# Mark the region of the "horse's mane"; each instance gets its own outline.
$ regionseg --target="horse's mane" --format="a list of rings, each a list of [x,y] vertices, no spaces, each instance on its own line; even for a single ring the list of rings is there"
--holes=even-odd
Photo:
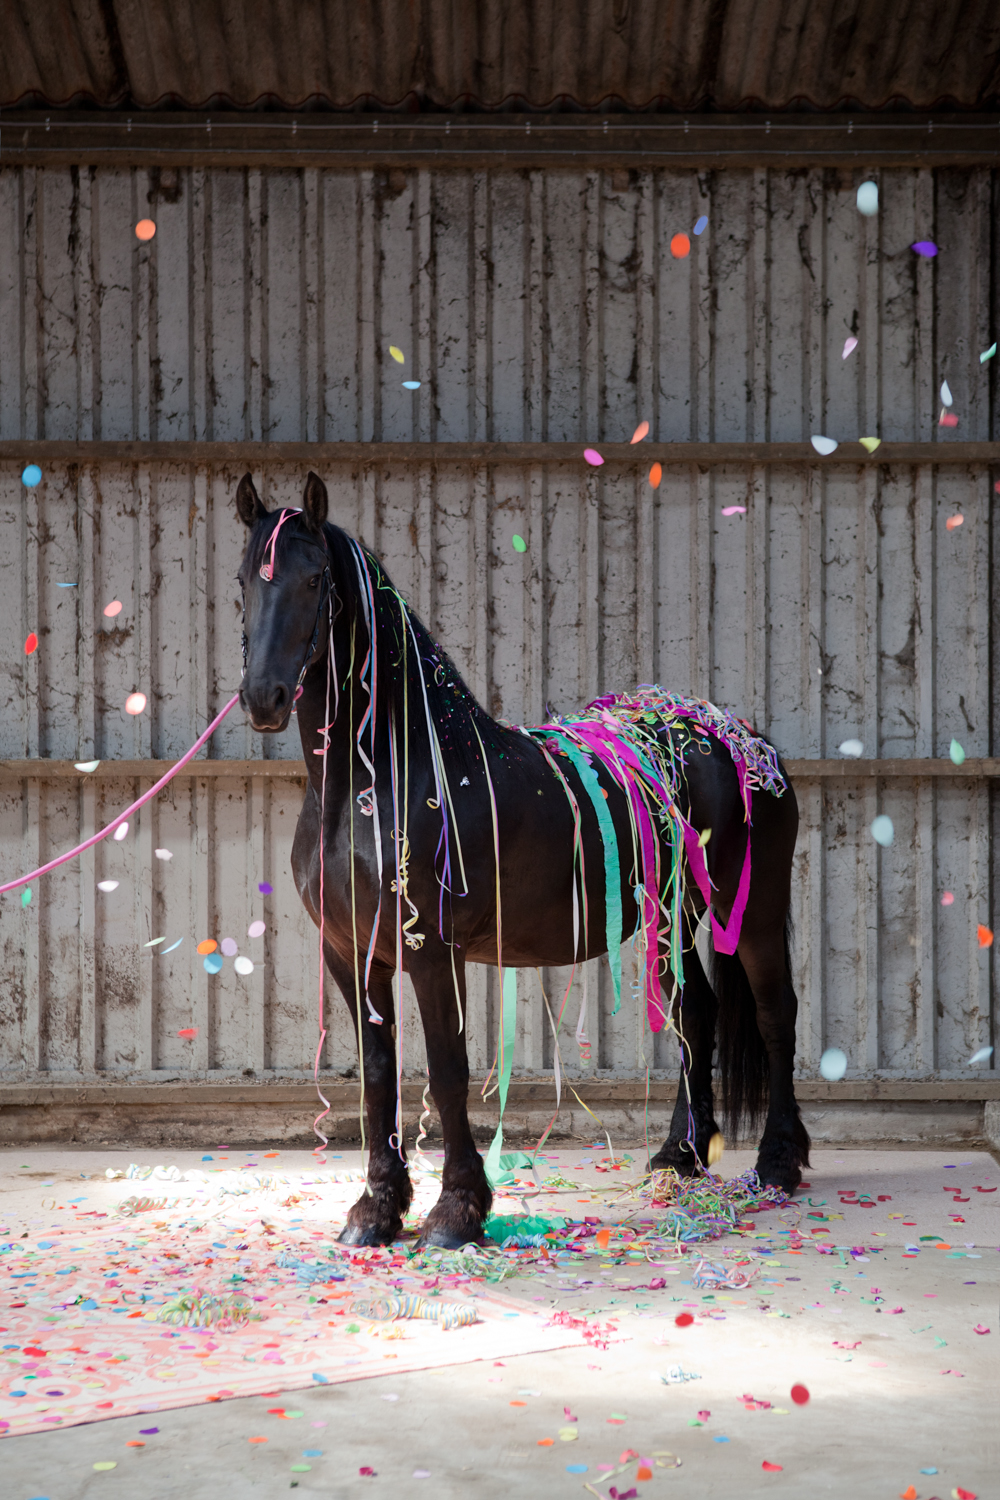
[[[378,664],[376,720],[390,704],[401,727],[404,692],[403,662],[406,668],[405,688],[411,722],[424,719],[424,694],[443,752],[450,763],[462,769],[480,764],[479,737],[490,752],[508,756],[521,735],[512,735],[483,708],[451,659],[396,588],[378,556],[338,526],[327,521],[323,527],[336,599],[343,605],[355,629],[355,662],[360,666],[369,645],[359,564],[363,558],[371,584]],[[262,565],[279,512],[272,512],[258,523],[249,537],[246,565],[255,572]],[[299,525],[285,523],[276,547],[276,565],[280,572],[280,557],[286,542],[303,539],[318,545],[319,539]]]

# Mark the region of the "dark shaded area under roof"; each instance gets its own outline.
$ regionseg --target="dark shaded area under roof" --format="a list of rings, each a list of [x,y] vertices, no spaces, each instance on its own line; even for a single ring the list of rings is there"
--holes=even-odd
[[[920,109],[980,111],[1000,108],[1000,4],[995,0],[0,0],[0,107],[49,107],[450,111],[527,110],[697,112]]]

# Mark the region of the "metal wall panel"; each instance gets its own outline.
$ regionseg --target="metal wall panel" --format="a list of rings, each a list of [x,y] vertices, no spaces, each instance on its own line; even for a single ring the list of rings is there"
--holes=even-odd
[[[655,493],[638,471],[585,472],[570,465],[338,464],[323,467],[336,520],[371,544],[495,715],[528,722],[646,679],[708,697],[755,721],[788,757],[823,757],[856,735],[871,758],[944,756],[954,735],[972,758],[994,751],[990,639],[991,477],[982,465],[668,467]],[[215,777],[181,779],[141,814],[123,845],[107,842],[37,885],[26,909],[15,895],[0,899],[0,1071],[194,1077],[307,1070],[316,1034],[316,939],[294,892],[288,858],[301,789],[287,780]],[[47,465],[43,485],[26,491],[11,462],[0,464],[0,756],[75,759],[179,756],[239,683],[238,567],[244,534],[231,503],[239,471],[166,464]],[[917,777],[804,782],[795,894],[800,1071],[813,1075],[824,1046],[843,1046],[854,1077],[949,1076],[992,1037],[991,952],[977,947],[976,922],[990,922],[992,797],[985,781]],[[81,778],[0,784],[0,873],[8,878],[67,848],[134,797],[137,784]],[[606,973],[589,979],[596,1066],[618,1074],[640,1071],[643,1042],[632,997],[613,1019]],[[249,981],[205,975],[193,945],[206,936],[233,936],[262,963]],[[211,744],[213,758],[296,757],[297,735],[261,741],[232,715]],[[534,976],[523,975],[518,1066],[536,1070],[552,1063]],[[493,978],[479,971],[469,999],[473,1067],[487,1067],[497,1005]],[[269,505],[298,501],[307,465],[269,465],[256,482]],[[353,1053],[346,1010],[334,996],[327,1064],[348,1069]],[[897,841],[881,852],[867,830],[878,810],[893,816]],[[419,1028],[411,1000],[404,1021],[408,1067],[421,1067]],[[173,955],[153,957],[141,945],[161,933],[186,939]],[[123,713],[125,695],[139,687],[150,701],[138,719]],[[655,1068],[674,1065],[663,1038],[645,1050]],[[245,940],[247,922],[264,914],[266,939]],[[36,629],[40,649],[25,658],[21,642]],[[101,612],[112,597],[125,605],[114,621]],[[748,504],[746,516],[722,517],[726,504]],[[121,881],[110,896],[95,890],[102,877]],[[169,865],[152,858],[159,845],[175,852]],[[267,878],[276,893],[262,901],[256,883]],[[515,530],[529,542],[523,555],[510,546]],[[943,523],[957,510],[965,521],[950,533]],[[175,1033],[196,1024],[194,1043]]]
[[[887,440],[985,439],[997,432],[992,366],[978,365],[998,317],[991,277],[995,184],[988,168],[882,169],[880,215],[864,219],[855,208],[855,188],[871,168],[846,169],[473,171],[64,167],[0,169],[0,438],[621,441],[645,418],[658,440],[780,441],[876,434]],[[669,241],[705,213],[710,225],[685,260],[672,257]],[[937,428],[939,384],[948,377],[961,425],[952,433]],[[910,243],[929,237],[942,247],[936,261],[919,259]],[[152,242],[137,242],[133,224],[150,214],[158,226]],[[407,354],[402,370],[387,354],[392,343]],[[859,347],[843,361],[843,341],[853,332]],[[416,394],[401,387],[411,376],[423,382]]]

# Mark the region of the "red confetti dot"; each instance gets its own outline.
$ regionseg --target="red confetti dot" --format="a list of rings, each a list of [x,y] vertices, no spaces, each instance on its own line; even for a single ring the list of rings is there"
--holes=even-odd
[[[769,1462],[766,1460],[762,1462],[762,1469],[767,1472],[778,1472],[782,1471],[783,1467],[782,1465]]]
[[[810,1399],[810,1394],[808,1389],[802,1384],[795,1384],[791,1389],[790,1395],[794,1403],[798,1405],[805,1405]]]
[[[141,241],[149,241],[155,236],[156,228],[154,221],[147,219],[142,219],[135,225],[135,233],[137,238]]]
[[[686,1327],[693,1323],[693,1317],[690,1313],[685,1312],[678,1314],[675,1320],[675,1324],[680,1327]]]
[[[672,238],[670,244],[671,255],[675,258],[684,258],[689,255],[691,246],[689,236],[684,233],[677,233]]]
[[[37,650],[38,644],[38,639],[35,632],[30,632],[25,641],[24,650],[26,655],[31,655]]]

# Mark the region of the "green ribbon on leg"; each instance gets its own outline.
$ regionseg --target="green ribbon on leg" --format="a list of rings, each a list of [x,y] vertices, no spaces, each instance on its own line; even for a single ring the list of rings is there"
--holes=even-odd
[[[517,975],[514,968],[505,968],[502,973],[501,1038],[500,1052],[501,1062],[498,1087],[499,1093],[500,1118],[496,1132],[485,1159],[485,1172],[491,1187],[495,1188],[505,1179],[510,1181],[510,1167],[501,1164],[501,1154],[503,1146],[503,1120],[511,1074],[516,1033]]]

